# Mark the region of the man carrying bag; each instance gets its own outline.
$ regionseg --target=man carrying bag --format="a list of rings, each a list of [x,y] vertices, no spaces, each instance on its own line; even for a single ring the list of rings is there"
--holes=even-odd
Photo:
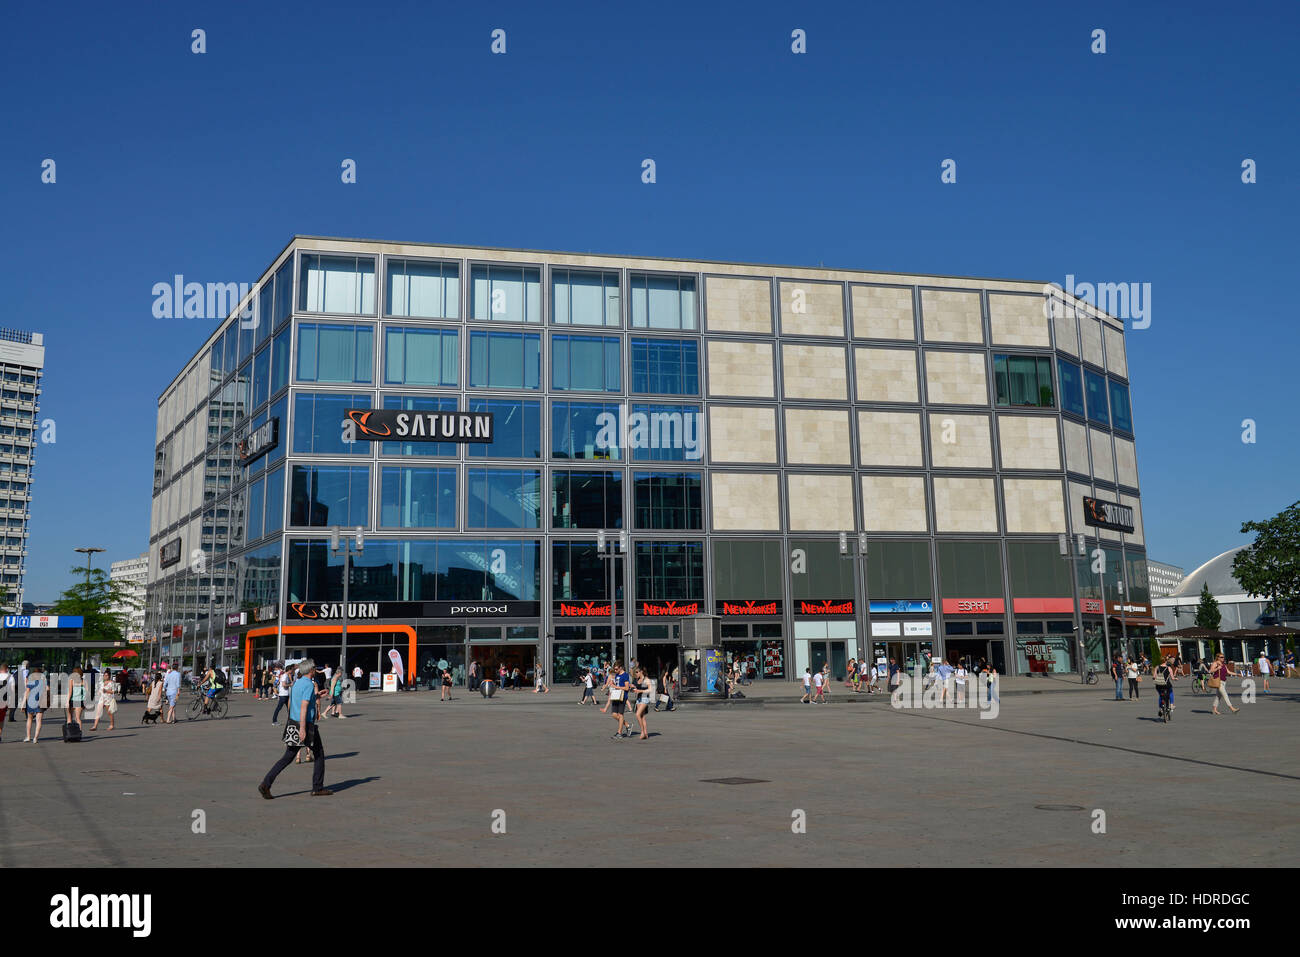
[[[312,796],[328,796],[335,793],[324,786],[324,770],[325,756],[317,725],[315,669],[314,661],[310,658],[299,662],[296,671],[297,677],[290,694],[288,721],[282,737],[286,749],[284,754],[269,771],[258,787],[259,794],[269,800],[273,798],[270,788],[278,774],[293,761],[300,748],[310,748],[313,756]]]

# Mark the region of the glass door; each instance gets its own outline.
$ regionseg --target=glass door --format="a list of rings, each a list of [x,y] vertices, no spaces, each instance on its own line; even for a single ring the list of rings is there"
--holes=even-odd
[[[846,642],[841,640],[832,640],[828,642],[830,649],[831,674],[836,682],[843,682],[847,676],[847,663]]]

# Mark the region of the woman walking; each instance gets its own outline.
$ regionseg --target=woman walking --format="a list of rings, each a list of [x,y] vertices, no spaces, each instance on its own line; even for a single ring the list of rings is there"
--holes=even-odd
[[[1222,653],[1217,653],[1210,670],[1209,686],[1212,694],[1215,695],[1212,707],[1212,713],[1217,716],[1221,714],[1218,708],[1220,698],[1234,714],[1241,710],[1233,706],[1227,692],[1226,683],[1227,679],[1236,675]]]
[[[648,740],[648,731],[646,715],[655,693],[654,682],[649,679],[643,668],[638,668],[636,672],[636,682],[637,693],[635,716],[641,732],[639,740]]]
[[[1129,659],[1126,668],[1126,673],[1128,681],[1128,699],[1132,700],[1140,698],[1139,689],[1139,670],[1138,665],[1133,659]]]
[[[49,704],[48,687],[40,664],[32,665],[25,683],[24,709],[26,713],[26,723],[27,735],[23,741],[37,744],[41,728],[43,713]],[[33,719],[35,723],[35,731],[33,736]]]
[[[280,675],[278,691],[278,701],[272,717],[272,723],[276,725],[281,709],[285,707],[287,715],[291,685],[293,681],[293,673],[287,666]]]
[[[7,664],[0,662],[0,737],[2,735],[7,713],[9,709],[8,702],[11,694],[14,694],[15,689],[13,677],[9,671]],[[15,694],[14,699],[16,707],[17,698]]]
[[[441,680],[440,701],[444,701],[451,700],[451,694],[453,686],[453,678],[450,668],[443,668],[442,673]]]
[[[163,702],[164,688],[162,675],[155,673],[148,691],[148,699],[146,705],[146,713],[161,714]]]
[[[67,713],[68,721],[80,727],[82,722],[86,699],[87,685],[83,670],[78,666],[73,669],[69,683],[69,697]]]
[[[107,711],[109,716],[109,731],[115,730],[115,716],[118,705],[116,695],[119,689],[118,683],[114,681],[111,671],[104,671],[97,707],[94,714],[94,723],[91,730],[97,730],[99,722],[104,712]]]
[[[341,669],[335,672],[329,680],[330,686],[330,706],[326,711],[327,716],[333,710],[333,716],[342,720],[346,717],[341,713],[344,673]]]

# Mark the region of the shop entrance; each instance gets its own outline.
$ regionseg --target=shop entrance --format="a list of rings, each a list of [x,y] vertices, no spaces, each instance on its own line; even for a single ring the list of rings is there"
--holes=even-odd
[[[809,644],[810,650],[810,667],[814,674],[820,671],[825,664],[830,663],[830,676],[837,682],[845,680],[847,673],[847,642],[843,640],[811,640]]]
[[[932,641],[900,641],[896,642],[873,642],[873,661],[885,676],[888,672],[888,662],[890,658],[909,675],[924,674],[928,672],[932,655]],[[882,657],[887,658],[883,667],[877,660]],[[884,686],[885,678],[880,683]]]
[[[478,661],[480,674],[484,679],[489,678],[498,682],[500,669],[504,665],[509,677],[517,666],[521,674],[520,686],[531,689],[532,685],[534,664],[537,657],[537,649],[534,645],[517,643],[501,643],[497,644],[478,643],[468,646],[467,661]]]
[[[666,666],[670,672],[678,666],[678,644],[666,642],[639,642],[636,646],[636,657],[638,664],[644,668],[649,677],[657,681]]]
[[[966,667],[968,671],[974,672],[978,670],[982,661],[992,666],[992,662],[989,648],[990,642],[985,639],[960,639],[948,638],[945,643],[945,656],[948,663],[954,666],[960,663]]]

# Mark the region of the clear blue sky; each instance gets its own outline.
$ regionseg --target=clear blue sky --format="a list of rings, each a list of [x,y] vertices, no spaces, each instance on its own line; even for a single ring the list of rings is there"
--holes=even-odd
[[[26,598],[50,601],[67,582],[76,544],[104,544],[109,561],[142,553],[147,545],[157,395],[212,328],[210,321],[153,319],[151,286],[178,273],[199,282],[253,280],[294,233],[1019,278],[1151,282],[1152,326],[1128,336],[1142,495],[1150,556],[1188,567],[1242,541],[1240,521],[1271,515],[1300,497],[1297,487],[1296,304],[1287,292],[1297,265],[1297,13],[1294,5],[959,3],[895,4],[633,4],[229,3],[9,5],[0,46],[3,315],[0,324],[44,332],[48,354],[41,415],[57,420],[57,443],[38,448]],[[940,161],[957,159],[958,184],[940,184]],[[507,54],[489,53],[491,30],[507,30]],[[1240,162],[1257,160],[1258,184],[1241,184]],[[358,184],[339,182],[344,158],[357,160]],[[190,53],[192,29],[207,30],[207,54]],[[640,162],[656,159],[658,183],[641,184]],[[1090,32],[1106,29],[1108,53],[1092,55]],[[57,184],[41,184],[41,161],[57,160]],[[807,54],[791,54],[792,29],[807,31]],[[1242,444],[1240,422],[1256,419],[1258,443]]]

